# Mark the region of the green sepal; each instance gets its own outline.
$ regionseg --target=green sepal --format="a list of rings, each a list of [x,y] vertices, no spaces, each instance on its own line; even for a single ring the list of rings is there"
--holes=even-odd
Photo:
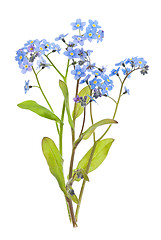
[[[47,161],[49,168],[50,171],[55,178],[56,178],[60,188],[64,193],[66,196],[67,194],[64,177],[63,170],[63,160],[61,155],[56,145],[53,140],[47,137],[44,137],[42,140],[42,150],[45,157]]]
[[[85,87],[78,93],[79,97],[82,97],[87,96],[87,103],[88,103],[89,99],[90,99],[87,95],[87,94],[90,95],[90,88],[87,86]],[[77,103],[76,105],[75,114],[75,118],[77,118],[83,113],[84,109],[84,107],[82,107],[80,103]],[[72,116],[74,117],[74,112],[73,110]]]
[[[104,161],[107,156],[109,150],[111,146],[114,141],[114,139],[110,138],[106,139],[104,139],[100,141],[97,143],[91,163],[90,167],[89,172],[91,172],[100,166],[103,161]],[[90,156],[93,146],[84,156],[79,162],[76,169],[82,169],[86,170]]]
[[[118,123],[118,122],[112,119],[104,119],[100,121],[99,121],[91,126],[83,133],[82,134],[82,139],[87,140],[95,130],[97,127],[107,124],[113,124]]]
[[[70,112],[69,99],[69,95],[68,88],[65,82],[61,80],[59,80],[59,87],[60,87],[64,97],[66,110],[67,112],[68,117],[68,121],[72,129],[74,129],[74,125]]]
[[[46,108],[40,105],[34,101],[32,100],[28,100],[23,102],[18,104],[17,106],[23,109],[26,109],[31,111],[37,114],[42,117],[52,120],[62,123],[62,121],[52,112]]]

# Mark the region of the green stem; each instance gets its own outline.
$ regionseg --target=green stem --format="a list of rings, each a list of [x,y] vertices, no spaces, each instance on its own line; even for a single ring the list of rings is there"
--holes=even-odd
[[[78,216],[80,207],[83,194],[85,186],[86,181],[84,178],[82,185],[79,196],[79,200],[77,206],[75,214],[76,221],[78,221]],[[98,141],[94,142],[93,148],[92,148],[88,163],[86,169],[86,174],[88,174],[90,167],[93,156],[96,148],[97,142]]]
[[[45,55],[44,53],[44,55],[48,60],[54,68],[59,74],[63,79],[65,78],[55,65],[53,63],[48,56],[49,55]]]
[[[54,113],[54,112],[48,100],[43,91],[39,81],[38,78],[38,77],[33,66],[32,65],[32,69],[35,75],[38,85],[38,86],[40,90],[48,105],[51,111]],[[58,124],[56,121],[56,126],[58,134],[59,134],[59,131]]]
[[[59,140],[59,150],[62,157],[62,145],[63,131],[63,124],[60,125]],[[65,107],[65,102],[64,100],[62,110],[61,120],[63,123],[64,119]]]
[[[93,148],[92,148],[90,156],[86,170],[86,174],[88,174],[90,167],[91,163],[97,143],[103,138],[108,131],[112,125],[111,123],[105,132],[98,140],[94,142]],[[84,178],[80,192],[78,203],[76,210],[75,217],[77,222],[78,219],[78,216],[81,202],[85,186],[86,181]],[[130,74],[134,71],[138,69],[140,68],[137,68],[137,69],[133,69],[129,74],[128,73],[122,82],[121,80],[121,86],[119,94],[118,101],[117,100],[115,110],[113,116],[113,120],[114,120],[118,107],[120,100],[123,87],[123,86],[125,82],[125,81]]]
[[[62,156],[62,147],[63,149],[62,145],[63,131],[63,124],[61,124],[60,127],[59,142],[59,149]],[[70,60],[68,58],[67,64],[65,76],[64,79],[65,84],[67,80],[67,77],[68,73],[69,65]],[[62,123],[64,119],[65,109],[65,102],[64,100],[63,104],[61,118]]]
[[[94,124],[92,110],[92,102],[90,102],[90,115],[92,126]],[[93,138],[94,144],[96,139],[95,136],[95,130],[93,133]],[[90,93],[90,95],[91,95],[91,94]]]

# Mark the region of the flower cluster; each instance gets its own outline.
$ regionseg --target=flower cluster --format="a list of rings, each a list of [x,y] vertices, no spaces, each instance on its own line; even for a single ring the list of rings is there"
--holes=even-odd
[[[115,64],[116,67],[118,67],[117,69],[113,69],[110,74],[109,76],[113,76],[115,75],[119,76],[121,72],[129,78],[131,77],[131,73],[135,70],[138,69],[142,69],[140,73],[144,75],[148,73],[148,70],[149,66],[145,64],[147,64],[147,62],[143,59],[145,58],[133,57],[131,58],[127,58],[124,60],[120,62]]]
[[[115,64],[116,68],[112,69],[112,70],[108,75],[106,72],[106,68],[96,66],[96,64],[91,62],[91,55],[93,51],[84,49],[85,40],[91,42],[96,40],[98,43],[102,41],[104,37],[104,32],[99,24],[97,20],[89,20],[86,27],[86,22],[84,22],[80,19],[76,19],[76,21],[71,23],[74,34],[71,41],[67,41],[66,38],[68,34],[61,34],[55,38],[55,41],[62,41],[65,45],[65,49],[62,53],[73,63],[69,64],[74,68],[71,71],[71,73],[77,81],[81,84],[85,83],[90,87],[91,91],[91,101],[95,101],[99,97],[108,96],[109,92],[113,89],[113,80],[110,78],[116,75],[120,78],[121,74],[125,77],[130,78],[132,72],[136,69],[141,69],[141,74],[146,75],[149,67],[146,61],[142,58],[135,57],[131,58],[127,58],[120,62]],[[37,68],[38,69],[50,68],[50,63],[46,62],[45,58],[52,52],[56,52],[60,53],[61,49],[59,45],[53,42],[51,43],[44,39],[40,40],[36,39],[37,40],[30,40],[25,43],[23,48],[19,49],[16,53],[16,60],[23,73],[30,71],[32,71],[34,62],[36,58]],[[27,86],[25,82],[25,94],[28,90]],[[82,99],[78,99],[83,105]],[[77,34],[74,33],[77,31]]]
[[[43,55],[47,54],[50,51],[57,52],[59,53],[61,49],[59,45],[54,43],[55,42],[50,43],[48,42],[44,39],[39,41],[38,39],[34,40],[30,40],[25,43],[23,48],[19,49],[16,53],[16,55],[15,59],[18,63],[21,70],[22,68],[22,73],[24,74],[28,71],[32,71],[32,67],[35,60],[36,58],[37,60],[37,68],[42,68],[49,67],[49,63],[48,65],[43,57]]]

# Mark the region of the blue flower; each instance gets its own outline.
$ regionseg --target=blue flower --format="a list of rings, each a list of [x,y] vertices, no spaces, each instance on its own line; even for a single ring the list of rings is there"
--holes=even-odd
[[[27,71],[32,71],[32,63],[29,62],[27,58],[23,59],[25,60],[18,66],[23,70],[21,71],[24,75]]]
[[[50,68],[50,67],[49,63],[48,65],[45,59],[41,56],[37,61],[38,68],[40,69],[40,68],[44,69],[45,67]]]
[[[68,34],[67,32],[67,34],[63,35],[65,34],[60,34],[59,37],[55,38],[55,41],[63,40]]]
[[[82,31],[83,29],[86,24],[86,23],[81,21],[81,19],[77,19],[76,22],[71,23],[71,24],[73,28],[71,29],[76,30],[78,29]]]
[[[95,21],[89,20],[89,24],[88,27],[91,27],[89,28],[93,29],[102,28],[98,25],[98,21],[96,19]]]
[[[88,81],[91,76],[89,73],[85,78],[80,81],[79,83],[82,84]]]
[[[76,65],[74,70],[71,71],[71,72],[74,76],[75,80],[77,80],[82,77],[85,77],[86,75],[85,71],[86,73],[86,69],[85,65],[82,69],[79,65]]]
[[[118,73],[120,69],[120,67],[117,69],[113,69],[109,75],[110,76],[118,75]]]
[[[95,76],[96,77],[103,75],[102,74],[102,72],[101,71],[97,69],[97,70],[92,71],[92,72]]]
[[[32,44],[27,47],[28,52],[34,52],[35,47],[34,44]]]
[[[86,37],[91,43],[92,39],[97,39],[96,31],[97,30],[93,28],[92,30],[89,26],[88,28],[87,26],[86,31],[84,35],[85,39]]]
[[[66,56],[68,56],[69,59],[77,58],[80,56],[78,55],[79,49],[73,49],[72,47],[68,47],[67,51],[64,52],[65,57]]]
[[[44,44],[39,43],[39,44],[36,45],[35,51],[42,53],[40,54],[45,54],[46,49]]]
[[[75,45],[80,44],[82,47],[84,44],[84,40],[87,39],[83,36],[79,35],[75,35],[71,37],[75,40],[73,42]]]
[[[54,43],[55,42],[51,43],[51,48],[54,52],[58,52],[60,54],[61,49],[59,45]]]
[[[103,30],[99,30],[97,33],[97,44],[100,40],[102,43],[102,41],[104,37],[104,31]]]
[[[97,103],[95,99],[93,99],[95,98],[91,96],[87,94],[87,95],[90,99],[91,103],[93,101]]]
[[[90,87],[91,85],[91,89],[95,89],[97,87],[101,87],[101,85],[102,79],[100,79],[96,77],[92,80],[90,81],[89,82]]]
[[[44,46],[46,50],[47,51],[51,49],[52,48],[52,44],[45,39],[42,39],[41,42]]]
[[[124,90],[125,90],[123,94],[124,94],[128,93],[126,94],[130,95],[130,90],[126,88],[126,87],[125,85]]]
[[[135,66],[137,66],[141,67],[141,68],[145,66],[147,62],[143,59],[145,58],[139,58],[135,59]]]
[[[113,84],[111,84],[107,81],[104,81],[104,82],[101,87],[102,89],[102,95],[107,95],[108,97],[108,91],[111,91],[113,87]]]
[[[29,80],[27,81],[25,81],[25,84],[24,89],[26,95],[27,91],[29,91]]]
[[[23,61],[26,55],[26,52],[25,52],[21,49],[17,51],[16,54],[15,60],[18,61],[18,62],[20,65]]]
[[[131,72],[131,69],[130,68],[126,68],[126,69],[121,69],[124,75],[128,75],[128,78],[130,78],[131,77],[129,73]],[[129,75],[128,74],[129,74]]]

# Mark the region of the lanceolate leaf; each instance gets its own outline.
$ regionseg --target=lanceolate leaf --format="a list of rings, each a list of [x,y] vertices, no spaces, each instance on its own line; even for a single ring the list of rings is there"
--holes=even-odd
[[[90,88],[87,86],[85,87],[80,91],[78,95],[80,96],[78,97],[82,97],[87,96],[87,103],[89,98],[87,95],[87,94],[90,95]],[[84,111],[84,107],[82,107],[80,103],[77,103],[76,105],[75,114],[75,118],[79,117],[83,112]],[[74,113],[74,111],[72,114],[73,117]]]
[[[90,172],[94,170],[100,166],[100,165],[105,159],[112,144],[114,140],[115,139],[109,138],[108,139],[104,139],[98,142],[96,146],[96,147],[91,163],[89,171]],[[92,147],[84,156],[79,162],[77,168],[75,169],[82,169],[86,170],[87,165],[89,160],[92,149]]]
[[[64,193],[66,196],[67,194],[65,184],[64,176],[63,171],[63,160],[59,151],[57,148],[57,147],[52,139],[45,137],[44,137],[42,141],[42,150],[45,157],[47,161],[50,171],[55,178],[56,178],[61,189]]]
[[[107,124],[111,124],[116,123],[118,122],[112,119],[104,119],[94,124],[90,127],[81,135],[83,135],[83,139],[85,140],[88,139],[95,130],[97,127]]]
[[[17,105],[19,107],[23,109],[26,109],[31,111],[37,114],[42,117],[52,120],[59,122],[61,122],[61,120],[52,112],[46,108],[40,105],[34,101],[30,100],[26,101],[25,101]]]
[[[70,113],[69,100],[69,96],[68,89],[66,83],[61,80],[59,80],[59,85],[61,89],[64,96],[65,104],[68,117],[68,121],[72,129],[73,127],[74,129],[74,126],[72,118]]]

